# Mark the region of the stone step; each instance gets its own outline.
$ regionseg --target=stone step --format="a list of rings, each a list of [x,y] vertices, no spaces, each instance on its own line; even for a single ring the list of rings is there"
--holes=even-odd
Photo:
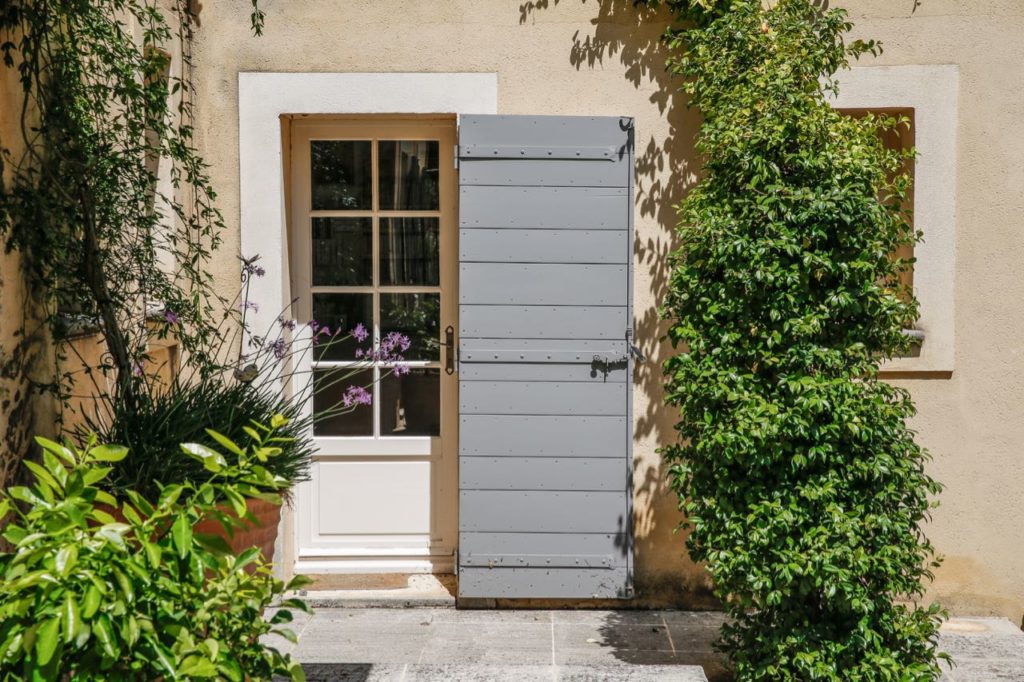
[[[454,608],[456,587],[453,576],[382,574],[317,575],[314,585],[298,594],[313,609],[333,609],[337,608],[362,609],[370,608],[393,609],[422,608]]]
[[[310,682],[708,682],[701,666],[677,665],[568,665],[564,666],[522,665],[427,664],[320,663],[302,665]]]

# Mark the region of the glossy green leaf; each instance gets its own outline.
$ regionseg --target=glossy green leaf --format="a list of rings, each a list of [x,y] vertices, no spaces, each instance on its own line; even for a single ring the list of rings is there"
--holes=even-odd
[[[187,515],[180,513],[176,518],[172,526],[171,533],[176,550],[179,558],[185,558],[191,549],[193,531],[191,523]]]
[[[38,484],[44,485],[54,490],[62,490],[63,486],[42,466],[30,460],[24,460],[24,465],[33,472],[37,480]]]
[[[56,554],[55,565],[57,572],[62,576],[67,577],[77,562],[79,550],[77,545],[69,544],[60,548]]]
[[[61,621],[63,626],[64,638],[65,644],[70,644],[81,634],[82,622],[78,604],[73,594],[69,592],[65,596],[61,612]]]
[[[232,567],[232,571],[237,571],[247,566],[255,561],[261,554],[260,548],[256,547],[251,547],[244,551],[236,558]]]
[[[105,462],[118,462],[124,459],[128,453],[127,447],[116,445],[101,445],[91,449],[88,453],[93,460]]]
[[[108,658],[113,659],[117,658],[119,651],[118,643],[116,639],[115,632],[110,619],[105,613],[101,613],[92,623],[93,631],[101,646],[103,654]]]
[[[102,594],[98,588],[94,585],[90,585],[87,589],[82,603],[81,616],[86,620],[90,620],[94,616],[102,602]]]
[[[227,462],[221,454],[203,445],[195,443],[185,443],[180,446],[182,451],[191,457],[202,463],[205,469],[213,473],[217,473],[227,466]]]
[[[94,467],[83,473],[83,484],[91,486],[106,478],[113,469],[110,467]]]
[[[288,667],[288,672],[292,681],[293,682],[306,682],[306,677],[305,672],[301,665],[298,661],[291,661]]]
[[[37,661],[40,665],[45,666],[50,662],[57,650],[60,640],[60,632],[61,618],[58,616],[53,616],[43,621],[36,630],[34,647]]]
[[[197,679],[206,679],[216,677],[218,673],[216,665],[210,660],[197,655],[191,655],[186,658],[178,668],[178,674],[183,677]]]
[[[54,441],[42,437],[36,436],[34,440],[39,445],[47,451],[59,457],[70,465],[75,464],[76,460],[72,451],[68,448]]]
[[[244,456],[244,451],[229,438],[215,430],[211,429],[205,429],[206,433],[218,443],[227,450],[238,456]]]

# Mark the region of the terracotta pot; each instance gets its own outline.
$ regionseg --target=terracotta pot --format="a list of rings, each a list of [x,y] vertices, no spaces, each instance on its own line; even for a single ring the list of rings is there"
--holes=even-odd
[[[256,517],[256,523],[244,522],[245,527],[235,529],[233,537],[228,537],[219,521],[207,518],[194,526],[194,532],[220,535],[226,539],[232,550],[236,555],[249,548],[255,546],[260,548],[266,561],[272,562],[274,554],[274,547],[277,536],[281,510],[281,506],[257,499],[247,499],[247,510]],[[230,516],[235,517],[234,511],[222,505],[219,509]]]

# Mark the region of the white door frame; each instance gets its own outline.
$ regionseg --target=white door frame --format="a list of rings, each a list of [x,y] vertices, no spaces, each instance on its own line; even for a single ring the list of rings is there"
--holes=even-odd
[[[251,319],[253,332],[259,335],[271,331],[278,315],[292,298],[289,283],[284,140],[282,116],[301,114],[478,114],[497,113],[497,75],[493,73],[239,73],[240,244],[242,256],[260,255],[266,275],[251,280],[249,296],[261,306]],[[315,573],[358,570],[336,561],[297,562],[295,528],[292,510],[285,510],[275,556],[279,559],[278,570],[286,576],[297,571]],[[406,572],[432,570],[431,562],[405,562],[399,569]],[[389,566],[358,566],[359,571],[383,571]],[[300,486],[295,495],[299,500],[309,493],[308,486]]]

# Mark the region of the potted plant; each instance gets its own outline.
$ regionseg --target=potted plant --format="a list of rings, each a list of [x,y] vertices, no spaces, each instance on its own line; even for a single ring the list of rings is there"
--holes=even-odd
[[[295,485],[308,479],[310,462],[315,449],[312,438],[314,422],[370,406],[371,394],[367,387],[350,381],[377,360],[389,364],[380,377],[408,372],[401,355],[410,347],[407,336],[390,332],[376,345],[362,324],[350,330],[332,329],[313,320],[304,325],[282,313],[273,335],[257,336],[249,329],[245,313],[254,307],[248,296],[248,279],[264,274],[254,258],[242,262],[243,283],[236,306],[230,306],[223,319],[217,345],[201,356],[207,361],[186,366],[168,386],[154,380],[143,394],[131,402],[106,399],[83,422],[76,434],[80,443],[94,434],[103,442],[115,442],[128,447],[128,454],[115,464],[104,485],[109,491],[134,490],[153,497],[166,485],[207,481],[211,473],[196,459],[176,454],[178,443],[190,442],[209,447],[226,447],[251,437],[260,423],[268,423],[278,414],[284,418],[275,435],[280,453],[262,466],[284,482],[279,496],[287,502]],[[236,552],[257,545],[271,561],[280,519],[280,503],[255,496],[248,499],[247,524],[233,529],[226,539]],[[327,352],[335,343],[369,344],[357,352],[360,362],[314,381],[301,369],[308,354]],[[306,405],[318,393],[341,396],[314,414]],[[209,519],[197,531],[220,532],[219,523]],[[223,499],[218,513],[229,517],[235,513]],[[228,360],[214,363],[208,359],[224,357],[235,346],[239,350]],[[168,319],[173,320],[173,312],[166,312]],[[208,430],[217,424],[218,432]]]

